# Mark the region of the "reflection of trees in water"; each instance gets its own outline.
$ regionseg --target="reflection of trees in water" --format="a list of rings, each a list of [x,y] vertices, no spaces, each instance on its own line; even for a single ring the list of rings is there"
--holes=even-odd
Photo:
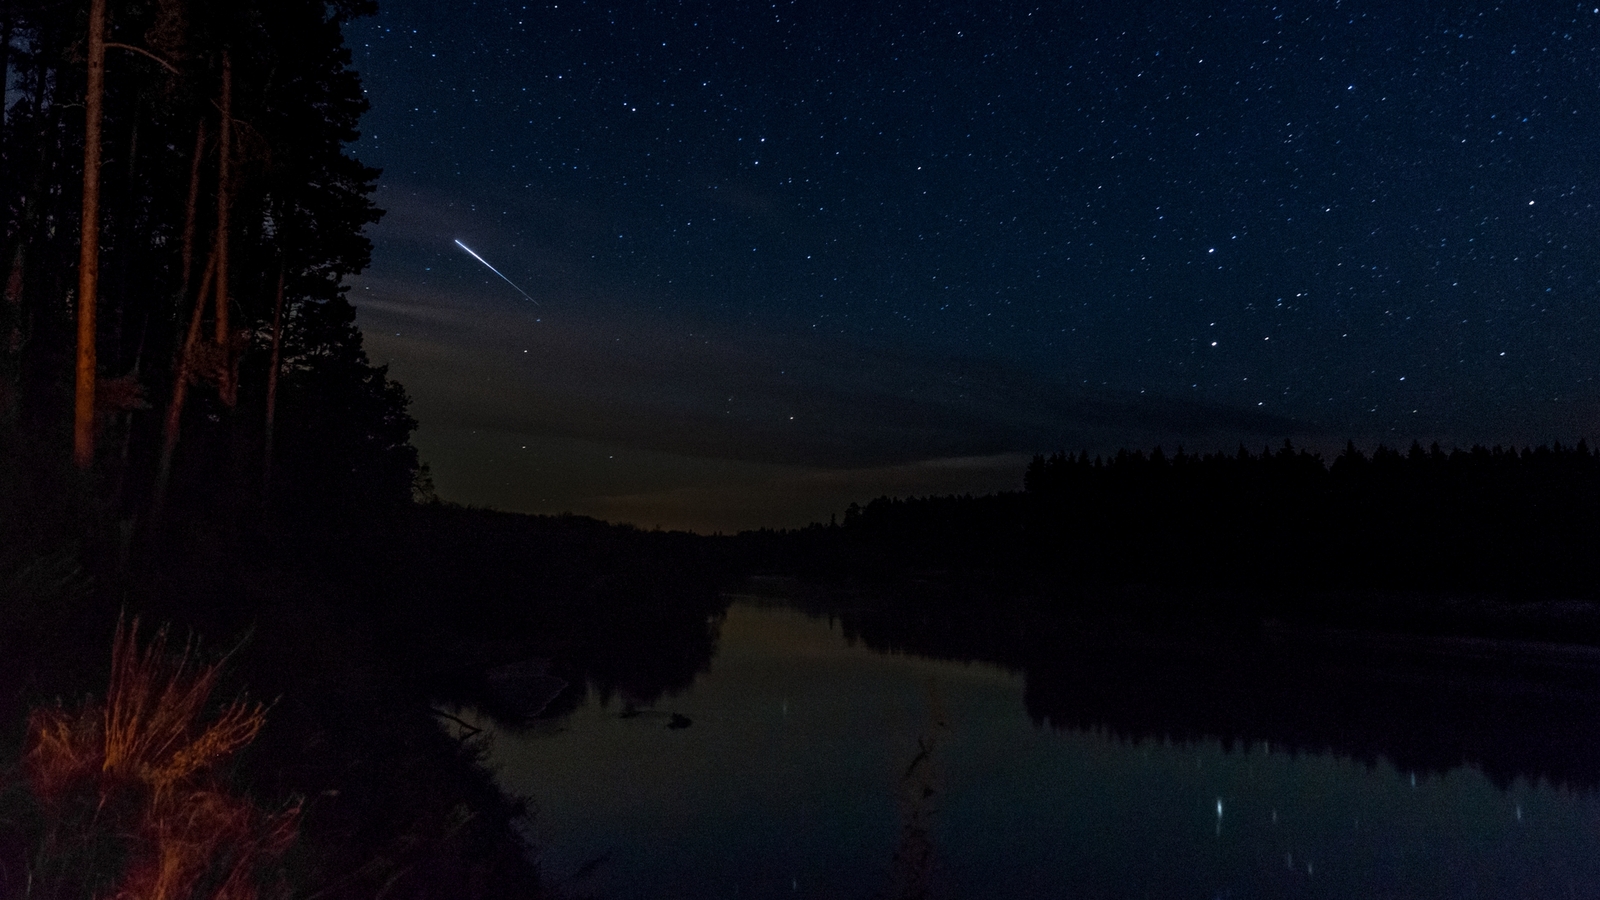
[[[1474,765],[1503,787],[1519,776],[1578,786],[1600,787],[1600,724],[1573,711],[1592,708],[1600,698],[1600,656],[1591,651],[1520,647],[1435,639],[1395,639],[1285,630],[1257,635],[1107,635],[1102,631],[1086,633],[1027,666],[1026,706],[1036,722],[1062,728],[1106,727],[1130,739],[1222,740],[1225,747],[1266,744],[1296,752],[1329,752],[1374,763],[1382,756],[1403,771],[1442,772],[1464,764]]]
[[[568,652],[562,661],[577,683],[591,685],[604,704],[614,696],[642,705],[650,705],[665,696],[687,691],[699,674],[706,672],[714,655],[727,603],[706,585],[680,584],[645,573],[610,577],[589,588],[580,618],[569,622]]]
[[[538,633],[539,652],[550,654],[488,669],[476,667],[445,680],[446,699],[475,706],[506,724],[537,717],[549,719],[570,714],[595,693],[603,705],[619,697],[627,706],[647,706],[688,689],[698,675],[710,669],[727,604],[712,592],[699,590],[676,596],[624,578],[610,580],[604,591],[591,594],[589,602],[574,608],[564,620]],[[538,662],[533,688],[542,689],[560,682],[561,690],[540,695],[536,710],[517,704],[497,676],[509,669],[526,668]]]
[[[1003,665],[1025,674],[1025,706],[1036,723],[1057,728],[1107,731],[1126,740],[1220,740],[1225,747],[1267,746],[1292,752],[1327,752],[1375,763],[1382,756],[1402,771],[1441,772],[1469,763],[1503,786],[1519,776],[1581,787],[1600,787],[1600,721],[1577,712],[1600,705],[1600,652],[1591,648],[1287,628],[1236,628],[1191,622],[1141,623],[1072,618],[1020,602],[944,604],[936,616],[913,595],[889,593],[838,601],[831,612],[847,636],[873,649]]]
[[[424,507],[382,547],[386,559],[372,592],[389,603],[396,641],[405,643],[439,698],[478,706],[509,721],[526,717],[504,704],[495,704],[489,675],[536,659],[549,661],[536,673],[568,684],[543,706],[542,717],[560,716],[577,708],[592,690],[605,702],[616,696],[645,706],[688,687],[710,665],[727,602],[717,591],[716,570],[705,556],[706,542],[692,535],[647,532],[576,517],[519,516],[483,510]],[[460,598],[441,605],[439,597]]]

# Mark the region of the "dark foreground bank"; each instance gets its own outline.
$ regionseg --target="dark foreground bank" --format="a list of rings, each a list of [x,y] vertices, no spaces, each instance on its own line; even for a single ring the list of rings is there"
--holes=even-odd
[[[524,800],[503,794],[483,766],[483,738],[456,738],[440,727],[453,700],[496,710],[492,673],[532,661],[556,660],[550,675],[564,685],[546,714],[576,705],[589,689],[649,697],[688,683],[713,652],[708,620],[721,608],[709,569],[693,562],[700,543],[691,536],[652,534],[577,518],[540,519],[432,505],[397,506],[362,520],[222,517],[200,507],[177,510],[162,531],[129,535],[65,474],[43,496],[45,479],[9,480],[0,577],[0,739],[0,896],[31,890],[35,896],[89,897],[135,884],[154,859],[167,859],[173,840],[157,814],[155,781],[41,777],[40,715],[57,709],[64,721],[98,721],[102,709],[129,695],[111,678],[113,635],[139,619],[143,652],[163,625],[168,628],[166,663],[175,669],[191,635],[190,670],[216,665],[217,681],[191,723],[177,728],[202,757],[202,733],[238,700],[260,705],[264,722],[249,740],[171,783],[226,805],[264,855],[239,871],[261,896],[373,897],[524,897],[548,895]],[[238,854],[216,853],[193,873],[193,888],[208,897],[239,864]],[[90,814],[106,796],[119,797],[120,818]],[[497,710],[509,719],[532,712],[507,704]],[[641,644],[655,648],[646,654],[619,650]]]

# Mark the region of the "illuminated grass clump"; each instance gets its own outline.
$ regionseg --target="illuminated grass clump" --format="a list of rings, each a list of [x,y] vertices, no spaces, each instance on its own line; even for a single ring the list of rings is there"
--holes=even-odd
[[[29,717],[24,768],[29,788],[39,802],[42,819],[32,881],[44,896],[88,896],[150,900],[254,900],[264,894],[263,877],[295,839],[300,815],[299,804],[268,813],[227,789],[221,768],[256,737],[265,722],[265,706],[235,699],[208,717],[208,708],[223,662],[199,663],[192,640],[177,655],[169,654],[164,627],[141,650],[136,619],[129,626],[119,622],[113,643],[111,675],[104,703],[87,702],[75,714],[58,706],[33,710]]]

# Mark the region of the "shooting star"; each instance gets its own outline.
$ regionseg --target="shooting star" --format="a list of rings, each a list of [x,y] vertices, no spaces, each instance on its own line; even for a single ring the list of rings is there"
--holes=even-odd
[[[538,301],[518,286],[498,270],[457,238],[454,243],[460,247],[493,272],[535,305],[539,305]]]

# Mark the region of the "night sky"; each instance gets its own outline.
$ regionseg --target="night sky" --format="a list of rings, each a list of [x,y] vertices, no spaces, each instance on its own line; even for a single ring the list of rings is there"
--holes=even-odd
[[[1156,446],[1204,452],[1296,442],[1332,457],[1345,444],[1570,443],[1599,433],[1600,267],[1600,8],[1569,4],[1219,3],[490,3],[383,0],[381,12],[346,29],[372,105],[356,155],[382,169],[373,267],[352,288],[371,356],[408,387],[421,426],[414,439],[446,500],[707,531],[804,524],[877,496],[1015,489],[1032,453]],[[460,250],[461,239],[537,302]]]

